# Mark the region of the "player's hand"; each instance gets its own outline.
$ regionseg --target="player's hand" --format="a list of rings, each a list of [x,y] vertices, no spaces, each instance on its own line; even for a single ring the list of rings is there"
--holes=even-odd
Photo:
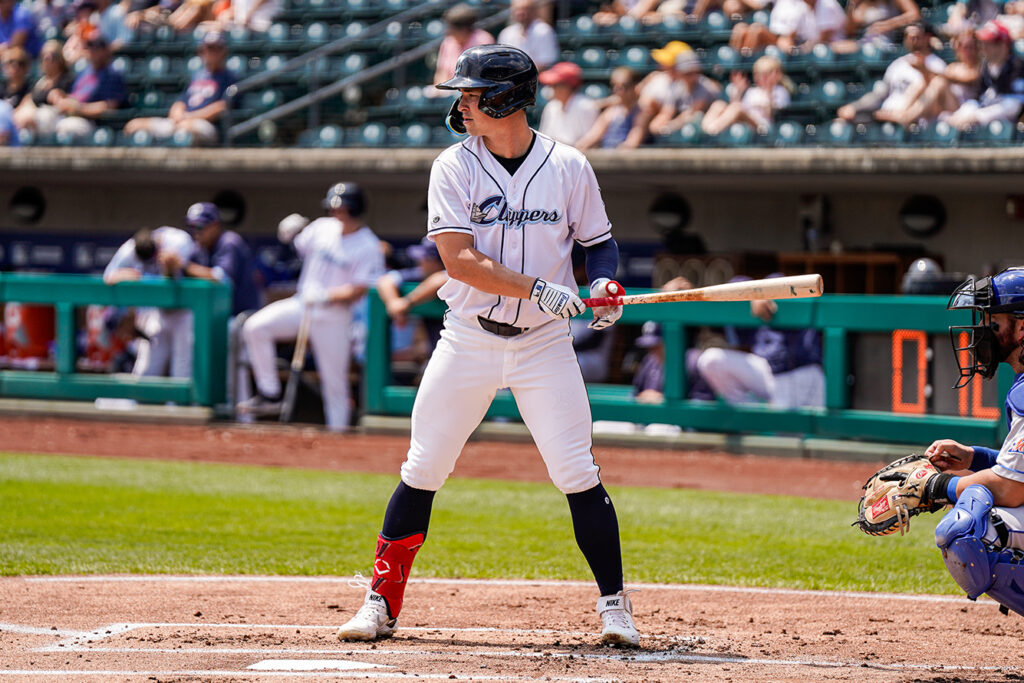
[[[776,302],[772,300],[762,299],[751,301],[750,307],[752,315],[762,320],[766,323],[770,323],[778,308]]]
[[[942,439],[935,441],[924,451],[929,460],[939,471],[968,469],[973,461],[974,449],[950,439]]]
[[[278,240],[284,244],[291,243],[295,236],[309,224],[310,220],[304,216],[297,213],[293,213],[281,220],[278,225]]]
[[[328,302],[329,298],[327,290],[318,288],[313,288],[302,292],[300,296],[303,303],[308,306],[322,305]]]
[[[541,310],[554,318],[568,319],[582,313],[586,308],[578,293],[565,286],[549,283],[537,277],[531,289],[530,300],[538,304]]]
[[[388,302],[385,306],[388,316],[399,325],[404,325],[407,319],[408,313],[411,307],[409,300],[403,297]]]
[[[595,307],[593,310],[594,320],[587,326],[596,330],[603,330],[614,324],[622,316],[622,305],[610,306]],[[599,278],[590,285],[590,294],[592,298],[613,297],[620,297],[625,294],[625,290],[618,282],[605,278]]]

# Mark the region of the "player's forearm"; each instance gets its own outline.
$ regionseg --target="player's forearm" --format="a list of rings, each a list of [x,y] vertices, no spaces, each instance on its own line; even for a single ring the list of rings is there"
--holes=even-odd
[[[464,247],[452,258],[444,261],[449,276],[482,291],[492,294],[503,296],[526,299],[530,297],[533,284],[536,278],[511,270],[472,247]]]
[[[349,284],[344,284],[329,289],[327,293],[327,303],[352,303],[363,297],[369,289],[365,286]]]
[[[440,271],[430,275],[422,281],[411,291],[405,297],[411,306],[415,306],[432,299],[436,296],[438,291],[448,280],[448,274],[444,271]]]
[[[110,285],[125,281],[136,281],[141,279],[141,273],[137,270],[130,268],[119,268],[109,273],[104,274],[103,279],[106,284]]]
[[[196,263],[188,263],[185,268],[185,274],[190,277],[216,282],[219,281],[214,272],[213,268],[206,267]]]

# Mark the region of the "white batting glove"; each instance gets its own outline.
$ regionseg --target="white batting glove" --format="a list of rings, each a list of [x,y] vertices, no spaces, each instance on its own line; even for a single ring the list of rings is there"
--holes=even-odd
[[[297,234],[309,224],[310,220],[304,216],[296,213],[293,213],[283,219],[279,222],[277,235],[280,242],[284,244],[288,244],[294,239]]]
[[[596,330],[603,330],[614,324],[622,316],[622,305],[616,306],[605,306],[593,308],[594,320],[587,326]],[[590,293],[592,298],[613,297],[622,297],[625,293],[624,287],[616,281],[605,278],[599,278],[590,285]]]
[[[565,286],[549,283],[537,277],[533,284],[530,296],[530,300],[537,303],[541,310],[554,318],[568,319],[583,312],[586,308],[578,293]]]

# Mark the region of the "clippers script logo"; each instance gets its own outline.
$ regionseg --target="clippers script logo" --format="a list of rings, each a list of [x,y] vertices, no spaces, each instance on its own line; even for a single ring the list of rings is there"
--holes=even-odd
[[[489,226],[499,222],[509,228],[518,230],[527,224],[557,224],[561,219],[561,214],[556,210],[534,209],[512,209],[508,207],[503,197],[498,194],[487,198],[478,204],[473,204],[470,208],[470,219],[472,223],[483,226]]]

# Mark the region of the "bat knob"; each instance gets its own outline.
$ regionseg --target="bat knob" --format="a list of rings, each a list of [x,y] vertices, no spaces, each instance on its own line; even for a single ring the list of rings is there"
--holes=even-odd
[[[624,288],[616,281],[612,280],[607,283],[606,288],[609,297],[621,297],[625,292]]]

